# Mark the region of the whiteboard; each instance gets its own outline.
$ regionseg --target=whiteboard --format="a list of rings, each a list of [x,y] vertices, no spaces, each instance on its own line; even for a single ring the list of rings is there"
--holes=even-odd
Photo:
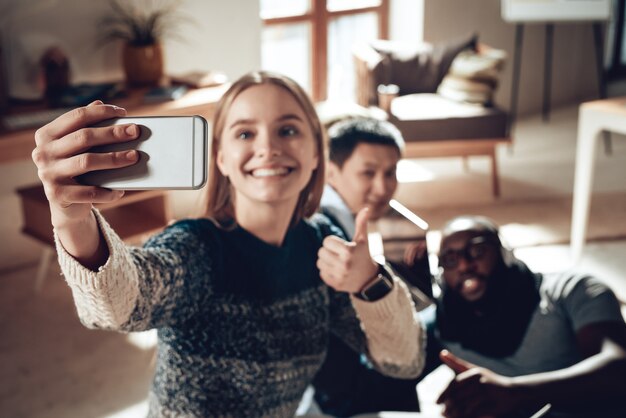
[[[567,21],[601,21],[610,19],[611,4],[611,0],[501,0],[501,12],[503,20],[507,22],[544,22]]]

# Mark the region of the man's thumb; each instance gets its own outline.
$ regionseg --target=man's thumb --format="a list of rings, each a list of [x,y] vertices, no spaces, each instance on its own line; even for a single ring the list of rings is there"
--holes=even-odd
[[[457,374],[461,373],[471,368],[476,367],[475,365],[471,363],[461,359],[457,357],[447,350],[442,350],[440,353],[440,358],[444,364],[445,364],[449,367]]]
[[[368,239],[367,225],[369,218],[369,208],[365,207],[360,210],[356,216],[355,223],[355,233],[353,237],[353,242],[360,243],[364,242],[367,243]]]

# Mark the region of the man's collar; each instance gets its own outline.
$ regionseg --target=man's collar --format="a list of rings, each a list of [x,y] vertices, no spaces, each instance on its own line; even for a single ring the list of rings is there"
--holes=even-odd
[[[332,186],[326,184],[323,193],[320,204],[323,211],[327,212],[334,217],[339,224],[338,226],[348,235],[347,238],[351,240],[355,232],[355,221],[354,216],[341,196]]]

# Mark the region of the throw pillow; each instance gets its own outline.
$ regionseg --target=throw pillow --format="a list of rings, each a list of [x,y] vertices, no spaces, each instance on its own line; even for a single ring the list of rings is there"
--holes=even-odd
[[[493,102],[493,96],[498,85],[500,75],[506,59],[506,51],[490,48],[482,48],[480,52],[466,50],[457,55],[450,66],[448,73],[443,79],[437,90],[438,94],[451,100],[489,105]]]

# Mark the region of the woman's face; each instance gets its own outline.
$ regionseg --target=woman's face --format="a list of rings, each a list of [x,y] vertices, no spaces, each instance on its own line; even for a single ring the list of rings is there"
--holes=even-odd
[[[310,180],[312,173],[318,166],[318,158],[315,138],[309,122],[304,112],[296,100],[287,90],[272,84],[263,84],[253,86],[241,92],[233,101],[226,117],[216,161],[220,172],[229,179],[234,189],[236,206],[265,204],[272,205],[290,205],[294,209],[300,193]]]

